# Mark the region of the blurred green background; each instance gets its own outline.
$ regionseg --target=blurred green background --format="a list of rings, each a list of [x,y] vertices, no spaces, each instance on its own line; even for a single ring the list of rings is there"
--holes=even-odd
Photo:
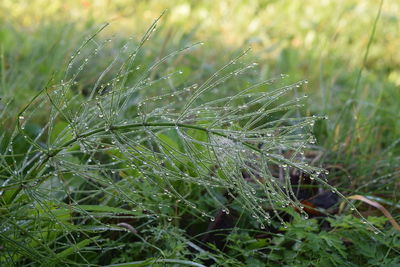
[[[91,83],[109,60],[114,57],[119,48],[118,44],[131,36],[138,41],[153,20],[166,10],[155,36],[146,45],[147,60],[158,58],[167,52],[201,40],[206,44],[186,57],[168,63],[185,69],[189,79],[203,79],[245,48],[252,47],[252,52],[245,59],[259,63],[257,75],[242,78],[254,82],[282,74],[289,74],[288,83],[304,79],[310,82],[300,93],[308,93],[309,99],[303,114],[327,115],[329,119],[316,125],[317,144],[325,151],[326,163],[343,166],[356,182],[368,180],[388,172],[396,173],[396,162],[399,158],[400,144],[400,42],[399,27],[400,2],[395,0],[379,1],[359,1],[355,0],[337,1],[322,0],[294,1],[229,1],[153,1],[105,0],[91,1],[85,0],[56,1],[34,0],[30,1],[4,0],[0,2],[1,96],[6,99],[13,99],[13,108],[15,112],[22,107],[35,92],[43,87],[51,77],[59,77],[69,57],[84,39],[106,22],[112,23],[100,35],[105,38],[113,37],[113,48],[102,55],[103,59],[88,67],[82,83]],[[398,185],[391,183],[390,192]]]

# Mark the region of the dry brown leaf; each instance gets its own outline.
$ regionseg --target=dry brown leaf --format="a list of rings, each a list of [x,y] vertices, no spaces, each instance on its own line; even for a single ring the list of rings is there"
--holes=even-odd
[[[383,213],[385,217],[387,217],[389,221],[396,230],[400,231],[400,226],[395,220],[387,209],[377,202],[369,199],[361,195],[353,195],[346,198],[354,200],[359,200],[364,202],[378,209]]]

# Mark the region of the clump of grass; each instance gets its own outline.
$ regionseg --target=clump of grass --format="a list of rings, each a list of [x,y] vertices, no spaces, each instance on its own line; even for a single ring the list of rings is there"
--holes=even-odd
[[[285,101],[283,97],[307,82],[303,81],[283,86],[277,86],[285,75],[247,86],[239,92],[219,93],[218,88],[257,67],[257,63],[245,64],[242,59],[248,51],[242,53],[222,67],[201,84],[184,81],[174,86],[184,71],[168,68],[170,58],[183,55],[198,47],[200,42],[171,53],[145,67],[139,64],[144,45],[156,29],[158,18],[135,47],[128,41],[90,87],[79,88],[79,80],[86,67],[98,57],[111,40],[99,41],[96,33],[85,41],[71,57],[61,81],[52,80],[28,104],[18,115],[15,128],[11,131],[4,130],[0,138],[2,152],[0,157],[2,241],[1,261],[8,264],[23,264],[33,262],[43,264],[71,264],[82,262],[100,261],[97,251],[105,252],[119,249],[108,240],[133,236],[150,248],[165,256],[163,251],[143,238],[141,232],[146,233],[147,226],[160,223],[177,224],[182,216],[199,217],[209,221],[215,221],[214,212],[220,208],[225,214],[230,214],[233,205],[226,196],[234,200],[264,228],[274,219],[285,225],[281,209],[290,206],[300,211],[304,218],[308,218],[292,187],[289,171],[294,169],[339,194],[324,178],[325,170],[311,165],[303,156],[303,152],[315,139],[311,131],[318,116],[299,117],[293,112],[301,108],[304,96]],[[44,125],[34,117],[44,111],[49,115]],[[273,167],[280,168],[280,176],[276,177],[270,172]],[[283,151],[291,151],[290,156],[284,156]],[[201,201],[205,194],[210,201]],[[113,233],[122,234],[118,238]]]

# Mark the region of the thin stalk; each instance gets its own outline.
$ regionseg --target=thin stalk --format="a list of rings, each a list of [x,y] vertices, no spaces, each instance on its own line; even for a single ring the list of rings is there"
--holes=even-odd
[[[49,159],[55,156],[62,151],[62,150],[78,141],[81,138],[86,138],[95,135],[95,134],[109,131],[124,130],[139,128],[144,127],[177,127],[189,129],[193,129],[216,135],[227,138],[233,141],[241,141],[218,131],[209,129],[199,126],[181,123],[166,122],[152,123],[142,122],[144,123],[135,123],[123,125],[108,126],[102,127],[96,129],[77,136],[61,145],[59,148],[52,150],[48,151],[47,155],[43,160],[31,173],[26,179],[25,181],[29,180],[32,176],[36,175],[41,168],[47,163]],[[15,191],[10,197],[7,204],[11,203],[22,189],[26,183],[22,183]],[[262,153],[262,151],[252,145],[245,142],[240,142],[245,146],[257,152]],[[44,180],[40,181],[43,182]]]

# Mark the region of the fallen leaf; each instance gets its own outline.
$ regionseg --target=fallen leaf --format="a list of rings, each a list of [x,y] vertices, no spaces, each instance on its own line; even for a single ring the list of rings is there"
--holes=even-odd
[[[361,195],[353,195],[346,198],[356,200],[364,201],[363,202],[368,204],[378,209],[383,213],[385,217],[387,217],[389,221],[396,230],[400,231],[400,226],[395,220],[387,209],[377,202],[369,199]]]

